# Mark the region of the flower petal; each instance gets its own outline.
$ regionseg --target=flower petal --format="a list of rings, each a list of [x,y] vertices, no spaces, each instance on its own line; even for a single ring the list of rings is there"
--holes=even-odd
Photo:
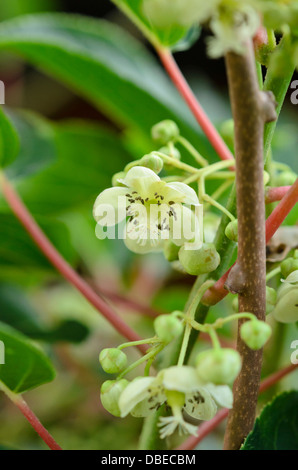
[[[187,366],[174,366],[161,371],[163,379],[163,384],[166,390],[173,390],[181,392],[186,393],[198,390],[202,385],[199,379],[196,371],[193,367]]]
[[[226,408],[231,409],[233,405],[233,393],[229,386],[225,386],[227,385],[221,386],[217,386],[213,384],[208,384],[204,386],[209,392],[212,396],[218,405],[223,407]]]
[[[215,415],[217,411],[217,407],[215,403],[207,389],[202,387],[195,392],[186,394],[186,403],[185,410],[188,415],[196,419],[203,420],[208,420],[212,419]]]
[[[121,412],[121,417],[125,417],[132,411],[134,407],[147,398],[150,398],[150,394],[149,390],[151,385],[157,380],[153,377],[145,377],[143,378],[139,378],[130,383],[125,389],[121,395],[119,401],[119,408]]]
[[[150,189],[151,185],[157,182],[160,182],[160,179],[158,175],[150,169],[140,166],[135,166],[128,171],[125,177],[119,181],[124,184],[129,188],[136,190],[140,196],[146,198]]]
[[[285,280],[283,280],[281,281],[287,284],[294,284],[298,283],[298,270],[294,271],[290,274],[289,275]]]
[[[174,244],[178,246],[182,246],[186,243],[190,243],[193,250],[199,245],[197,244],[202,244],[202,238],[200,232],[200,226],[199,219],[195,213],[190,209],[188,207],[176,204],[170,207],[174,213],[174,217],[172,217],[170,222],[171,232],[171,238]],[[200,208],[200,205],[195,208]]]
[[[184,194],[185,198],[183,202],[186,204],[193,205],[200,205],[199,200],[197,195],[195,191],[188,185],[184,183],[180,182],[174,182],[172,183],[168,183],[167,187],[168,186],[178,191],[183,194]]]
[[[100,193],[95,202],[93,209],[93,214],[94,218],[100,225],[107,226],[111,226],[116,224],[122,221],[126,216],[126,209],[127,201],[126,196],[127,192],[127,188],[119,187],[112,187],[114,188],[109,188]]]
[[[157,229],[154,232],[154,229],[147,226],[147,220],[140,219],[134,219],[139,223],[135,225],[133,221],[126,223],[126,232],[124,242],[127,248],[131,251],[138,254],[146,254],[152,252],[157,252],[162,251],[164,246],[165,240],[161,239],[160,235]]]

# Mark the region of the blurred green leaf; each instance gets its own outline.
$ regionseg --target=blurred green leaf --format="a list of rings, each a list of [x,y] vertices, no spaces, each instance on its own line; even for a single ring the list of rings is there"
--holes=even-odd
[[[0,106],[0,166],[3,168],[9,164],[16,158],[19,148],[19,141],[17,133],[12,124]]]
[[[37,339],[52,343],[57,342],[65,342],[78,343],[83,341],[88,335],[89,331],[87,327],[78,321],[72,320],[66,320],[62,322],[54,328],[45,327],[39,318],[39,315],[30,303],[22,290],[12,285],[6,284],[0,284],[0,321],[9,325],[21,332],[32,339]]]
[[[151,126],[164,119],[174,119],[178,124],[182,133],[188,138],[203,152],[210,151],[210,145],[198,135],[197,125],[177,92],[144,47],[126,33],[113,24],[89,18],[59,14],[38,14],[19,18],[5,22],[0,25],[0,48],[14,51],[67,85],[109,114],[116,122],[142,132],[149,139]]]
[[[16,218],[11,214],[6,214],[2,213],[0,216],[0,270],[4,267],[16,267],[21,270],[28,270],[33,268],[37,268],[41,270],[53,271],[54,269],[47,259],[43,255]],[[70,262],[74,262],[75,256],[70,241],[69,233],[65,225],[61,222],[51,218],[38,217],[37,221],[46,234],[65,259]]]
[[[10,0],[7,2],[1,2],[0,7],[0,16],[1,20],[10,18],[28,13],[32,13],[44,11],[53,10],[57,4],[56,0]]]
[[[51,164],[56,157],[56,152],[53,129],[45,119],[41,119],[37,114],[27,112],[7,110],[7,115],[15,129],[18,135],[20,143],[19,151],[14,160],[6,167],[5,172],[9,179],[18,179],[33,174],[37,173],[47,166]]]
[[[274,399],[273,402],[266,406],[260,416],[256,421],[254,428],[247,438],[241,450],[298,450],[298,391],[292,391],[283,393]]]
[[[58,124],[53,125],[57,159],[52,165],[39,173],[19,183],[18,189],[29,208],[35,213],[48,215],[71,209],[88,203],[90,207],[90,213],[92,213],[93,204],[98,194],[107,187],[111,186],[111,180],[114,173],[119,171],[132,159],[122,143],[120,137],[116,134],[98,126],[85,124],[78,122]]]
[[[5,352],[5,364],[0,365],[0,381],[4,383],[10,390],[16,393],[21,393],[34,388],[51,381],[55,378],[55,372],[53,366],[48,358],[42,350],[24,336],[15,330],[0,322],[0,341],[4,342]]]

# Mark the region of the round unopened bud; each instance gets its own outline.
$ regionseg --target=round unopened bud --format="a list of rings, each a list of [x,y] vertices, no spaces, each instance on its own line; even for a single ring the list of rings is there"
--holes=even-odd
[[[234,147],[234,120],[232,119],[230,119],[223,122],[220,127],[220,133],[224,139],[227,144],[232,148]]]
[[[125,378],[120,380],[112,380],[106,381],[102,384],[100,396],[103,407],[111,414],[114,416],[119,417],[121,416],[121,412],[118,405],[120,396],[129,383]]]
[[[119,373],[124,370],[127,364],[127,358],[126,354],[122,351],[116,348],[107,348],[102,350],[99,356],[99,361],[103,369],[106,373],[113,374]]]
[[[270,337],[272,333],[271,327],[266,323],[262,321],[256,320],[252,320],[244,323],[241,327],[240,334],[242,339],[250,349],[254,350],[258,350],[262,348],[266,344]]]
[[[165,120],[153,126],[153,127],[151,132],[153,141],[158,145],[160,146],[164,146],[178,137],[180,133],[179,129],[177,125],[174,121],[170,120]]]
[[[225,348],[227,349],[218,349],[210,350],[199,353],[196,359],[196,368],[200,379],[206,383],[212,383],[216,385],[232,384],[238,375],[241,369],[241,358],[238,352],[232,349]]]
[[[164,255],[166,259],[170,262],[172,262],[178,260],[178,255],[180,248],[180,247],[175,244],[170,240],[167,240],[164,247]]]
[[[174,146],[168,147],[170,146],[165,146],[161,148],[158,151],[172,158],[180,161],[181,159],[181,154],[179,150]],[[167,163],[163,165],[166,168],[172,166]]]
[[[268,184],[270,180],[270,175],[267,171],[263,171],[263,182],[265,187]]]
[[[275,185],[278,186],[288,186],[294,184],[297,178],[297,175],[292,171],[285,171],[278,174],[275,179]]]
[[[266,315],[270,314],[274,309],[276,304],[277,298],[277,294],[276,290],[267,286],[266,287]]]
[[[231,240],[231,241],[238,242],[238,221],[237,219],[235,220],[230,222],[227,226],[225,230],[225,234],[227,238]]]
[[[156,318],[154,322],[154,328],[157,335],[161,340],[167,344],[173,340],[181,335],[184,329],[181,321],[173,314],[171,315],[161,315]]]
[[[157,174],[159,174],[163,168],[163,160],[158,156],[153,153],[146,155],[140,160],[140,165],[144,167],[148,168],[155,172]]]
[[[119,186],[124,186],[122,187],[126,186],[118,180],[120,180],[124,179],[126,174],[125,172],[121,172],[114,174],[112,178],[112,186],[114,187]]]
[[[209,273],[215,270],[219,266],[220,262],[220,256],[216,250],[215,245],[211,243],[204,243],[200,249],[194,250],[187,249],[184,245],[179,251],[179,260],[182,265],[188,274],[197,275]]]
[[[281,272],[283,277],[286,278],[293,272],[297,270],[298,270],[298,259],[293,257],[292,257],[283,261],[281,265]]]

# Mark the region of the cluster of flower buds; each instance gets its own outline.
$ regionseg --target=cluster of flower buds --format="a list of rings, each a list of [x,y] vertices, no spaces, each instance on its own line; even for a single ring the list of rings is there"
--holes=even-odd
[[[298,271],[298,250],[295,250],[295,251],[292,257],[290,257],[284,260],[281,265],[281,274],[282,274],[284,278],[286,278],[293,272]]]

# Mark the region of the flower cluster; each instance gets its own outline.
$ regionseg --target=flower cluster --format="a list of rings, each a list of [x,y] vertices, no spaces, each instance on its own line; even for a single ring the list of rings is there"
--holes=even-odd
[[[188,366],[173,366],[158,373],[156,377],[145,377],[136,379],[128,385],[121,394],[119,400],[119,407],[122,417],[126,417],[129,413],[136,417],[146,417],[155,412],[164,404],[172,411],[172,416],[164,417],[160,418],[159,426],[161,429],[161,438],[165,438],[178,429],[180,433],[186,433],[195,434],[197,427],[187,422],[184,413],[193,418],[200,420],[209,420],[213,418],[217,410],[217,404],[224,407],[232,408],[232,394],[231,389],[227,386],[216,386],[210,383],[205,383],[201,380],[195,368]]]
[[[155,319],[154,324],[156,336],[150,339],[133,343],[127,343],[116,348],[104,349],[99,356],[100,364],[106,373],[119,374],[118,379],[105,381],[101,388],[101,400],[104,407],[115,416],[124,418],[129,414],[135,417],[144,418],[155,413],[163,406],[163,411],[159,420],[161,438],[165,438],[178,430],[180,434],[196,434],[197,426],[189,422],[190,418],[198,420],[210,420],[216,415],[218,405],[231,409],[233,402],[231,386],[241,370],[241,359],[239,353],[232,349],[220,347],[216,338],[215,329],[221,327],[224,323],[241,318],[249,319],[241,326],[241,337],[251,349],[257,350],[263,347],[271,335],[271,328],[265,323],[258,320],[251,313],[244,313],[220,319],[212,325],[200,325],[192,319],[191,311],[185,314],[176,310],[170,315],[161,315]],[[157,355],[168,344],[183,333],[183,322],[186,326],[183,338],[188,338],[189,326],[209,333],[214,343],[214,348],[197,354],[194,367],[183,365],[185,347],[181,349],[178,365],[160,370],[155,377],[149,376],[150,366]],[[126,368],[128,359],[122,349],[128,346],[145,343],[151,345],[146,355],[135,363]],[[144,376],[136,378],[130,382],[123,377],[143,362],[147,362]]]
[[[202,0],[144,0],[143,5],[144,12],[153,27],[166,28],[170,26],[179,26],[190,27],[195,24],[202,24],[208,21],[214,36],[208,39],[208,47],[210,56],[215,57],[223,56],[226,52],[233,51],[239,54],[243,52],[246,41],[254,36],[260,24],[260,12],[257,5],[253,2],[249,0],[211,0],[207,2]]]
[[[199,201],[199,196],[189,184],[189,173],[191,182],[204,178],[205,167],[198,169],[180,161],[180,153],[175,145],[179,143],[187,149],[196,160],[199,165],[206,166],[207,162],[180,134],[179,128],[173,121],[165,120],[155,125],[152,129],[152,138],[159,150],[144,156],[139,160],[129,163],[124,170],[113,177],[113,186],[99,194],[94,205],[94,217],[97,222],[96,234],[98,238],[115,238],[115,225],[124,223],[124,230],[119,238],[123,238],[127,248],[136,253],[143,254],[155,251],[163,251],[166,257],[176,268],[193,275],[204,274],[214,271],[219,266],[220,258],[213,244],[204,242],[203,211],[203,206]],[[177,175],[177,180],[171,177],[158,176],[165,167],[178,170],[186,176]],[[201,193],[200,198],[204,200],[205,194]],[[210,174],[213,168],[207,167]]]

